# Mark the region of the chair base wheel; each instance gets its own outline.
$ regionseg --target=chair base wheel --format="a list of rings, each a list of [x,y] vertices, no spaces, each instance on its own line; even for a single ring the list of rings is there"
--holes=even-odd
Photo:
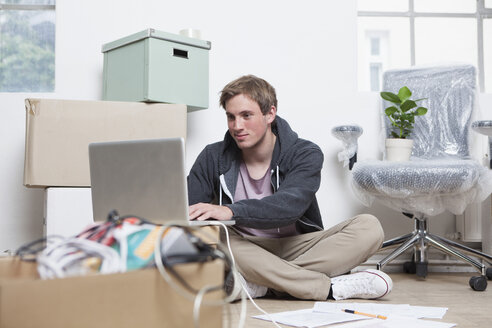
[[[410,274],[415,274],[419,277],[426,277],[428,272],[428,262],[418,262],[410,261],[404,263],[403,268],[404,272]]]
[[[415,274],[416,272],[416,263],[412,261],[408,262],[405,262],[403,265],[403,269],[405,273],[411,274]]]
[[[424,279],[427,275],[428,271],[428,263],[426,262],[420,262],[416,263],[416,275],[419,277],[423,277]]]
[[[487,277],[485,276],[473,276],[475,277],[471,277],[469,281],[469,284],[472,289],[476,291],[484,291],[487,287]]]
[[[492,267],[488,267],[486,270],[486,277],[490,280],[492,280]]]

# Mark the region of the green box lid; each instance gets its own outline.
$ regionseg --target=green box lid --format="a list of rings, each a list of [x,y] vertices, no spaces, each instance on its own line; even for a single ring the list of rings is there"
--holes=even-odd
[[[142,40],[146,38],[154,38],[195,47],[202,48],[207,50],[211,50],[211,42],[170,33],[155,30],[155,29],[150,28],[145,30],[120,39],[107,43],[102,46],[102,52],[104,53],[126,45],[132,43]]]

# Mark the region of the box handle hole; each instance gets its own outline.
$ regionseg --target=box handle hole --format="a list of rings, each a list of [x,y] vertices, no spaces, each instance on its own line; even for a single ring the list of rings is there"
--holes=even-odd
[[[188,51],[183,50],[179,49],[173,48],[173,55],[177,57],[184,58],[188,59]]]

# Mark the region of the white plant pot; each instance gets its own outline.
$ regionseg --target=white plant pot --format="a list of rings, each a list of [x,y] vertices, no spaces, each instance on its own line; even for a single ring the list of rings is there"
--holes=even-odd
[[[413,144],[413,139],[399,139],[387,138],[386,141],[386,160],[391,161],[406,161],[410,160]]]

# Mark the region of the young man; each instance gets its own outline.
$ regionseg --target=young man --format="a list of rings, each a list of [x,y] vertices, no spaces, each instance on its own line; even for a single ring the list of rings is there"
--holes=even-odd
[[[277,100],[274,88],[264,80],[249,74],[231,82],[222,89],[220,102],[227,116],[228,131],[223,141],[208,145],[199,155],[188,176],[189,210],[190,220],[236,220],[236,225],[229,229],[231,246],[238,270],[247,282],[247,287],[254,298],[264,296],[268,290],[275,295],[288,295],[301,299],[319,300],[357,298],[379,298],[390,292],[392,285],[391,278],[379,270],[368,270],[354,274],[342,275],[365,261],[379,249],[383,241],[383,231],[378,220],[370,215],[359,215],[324,231],[315,193],[319,189],[323,157],[322,150],[312,142],[299,138],[286,121],[277,116]]]

